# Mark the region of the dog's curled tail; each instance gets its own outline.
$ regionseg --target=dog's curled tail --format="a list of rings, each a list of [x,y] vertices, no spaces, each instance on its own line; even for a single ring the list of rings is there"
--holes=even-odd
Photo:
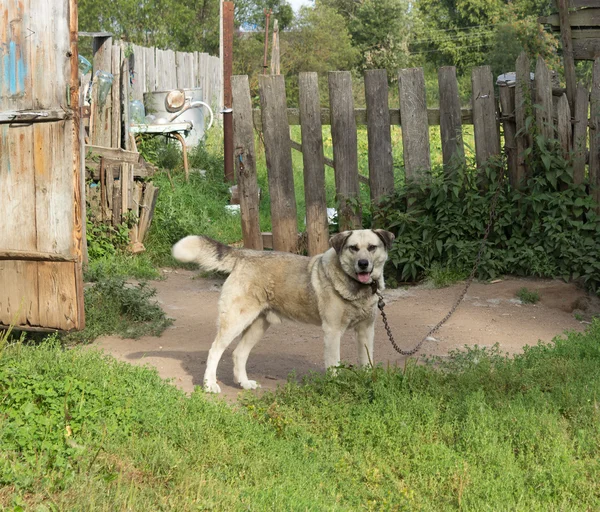
[[[174,258],[182,262],[193,262],[197,263],[206,270],[228,273],[232,271],[236,261],[235,249],[210,238],[205,236],[187,236],[179,241],[173,246],[172,253]]]

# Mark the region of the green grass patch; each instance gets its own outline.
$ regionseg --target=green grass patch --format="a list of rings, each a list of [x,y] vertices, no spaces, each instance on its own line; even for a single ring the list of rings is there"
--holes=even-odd
[[[538,292],[534,290],[530,290],[525,287],[519,289],[516,295],[522,303],[527,304],[535,304],[539,301],[540,297]]]
[[[437,288],[442,288],[450,286],[467,278],[469,273],[452,268],[447,265],[444,266],[438,262],[434,262],[425,274],[426,283],[432,287]]]
[[[101,277],[97,281],[86,288],[84,297],[86,325],[84,330],[66,334],[63,339],[68,342],[90,342],[102,335],[117,335],[128,338],[138,338],[144,335],[160,335],[172,322],[157,303],[153,300],[157,291],[144,282],[136,283],[128,283],[124,276],[114,275]]]
[[[299,384],[292,380],[280,390],[259,396],[249,393],[234,408],[197,390],[190,398],[158,377],[156,370],[129,366],[95,352],[80,349],[64,350],[57,342],[30,347],[20,344],[6,347],[0,363],[0,475],[0,506],[34,508],[42,504],[61,510],[451,510],[593,510],[600,507],[600,406],[600,322],[595,321],[586,334],[570,333],[566,338],[529,348],[511,359],[495,349],[474,348],[453,353],[450,358],[419,366],[410,361],[404,369],[377,367],[373,369],[340,368],[337,376],[314,374]]]

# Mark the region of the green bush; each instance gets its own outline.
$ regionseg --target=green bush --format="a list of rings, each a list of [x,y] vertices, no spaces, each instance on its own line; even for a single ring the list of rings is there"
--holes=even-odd
[[[99,336],[116,334],[128,338],[136,338],[148,334],[159,336],[172,322],[157,303],[151,299],[156,295],[156,290],[150,287],[144,282],[133,284],[128,283],[124,276],[98,276],[98,281],[85,289],[85,308],[86,326],[84,330],[66,335],[65,340],[69,342],[90,342]]]
[[[597,290],[600,284],[600,261],[596,256],[600,248],[600,219],[595,211],[596,205],[583,185],[573,185],[570,165],[548,141],[536,136],[536,148],[528,155],[532,173],[522,190],[514,188],[504,179],[497,204],[494,223],[484,250],[478,272],[478,278],[489,279],[504,273],[581,280],[590,290]],[[419,280],[435,264],[465,272],[470,272],[480,247],[489,218],[490,205],[498,184],[501,162],[478,173],[465,167],[434,175],[430,183],[408,185],[388,200],[374,215],[375,221],[395,232],[397,238],[390,253],[390,264],[397,272],[399,280]]]

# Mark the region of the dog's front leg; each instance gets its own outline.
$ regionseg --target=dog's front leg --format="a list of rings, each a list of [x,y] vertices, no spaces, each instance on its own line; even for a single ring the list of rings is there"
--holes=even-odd
[[[326,369],[332,367],[340,365],[340,346],[341,338],[345,330],[345,328],[338,325],[329,325],[327,324],[323,326],[324,334],[324,361]]]
[[[372,318],[359,323],[355,328],[358,356],[358,361],[361,366],[366,366],[373,363],[374,333],[374,322]]]

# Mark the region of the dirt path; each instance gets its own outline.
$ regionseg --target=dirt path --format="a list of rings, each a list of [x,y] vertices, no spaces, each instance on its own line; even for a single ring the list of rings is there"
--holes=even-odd
[[[524,345],[535,345],[539,340],[548,341],[567,330],[583,330],[586,325],[574,317],[589,319],[592,313],[600,311],[599,300],[588,296],[576,286],[555,280],[509,279],[493,284],[473,284],[466,298],[454,315],[436,336],[439,342],[426,342],[421,354],[446,355],[448,351],[468,345],[491,346],[498,342],[503,351],[513,353],[521,351]],[[175,384],[188,392],[201,385],[207,354],[215,334],[215,324],[221,280],[200,278],[196,272],[180,270],[163,270],[167,279],[151,283],[158,289],[158,298],[167,314],[176,320],[161,338],[147,337],[136,340],[107,337],[99,338],[94,345],[121,360],[135,364],[156,366],[162,378],[172,379]],[[323,348],[320,327],[285,322],[269,329],[264,338],[254,349],[248,362],[248,376],[260,382],[263,388],[272,389],[284,382],[292,371],[299,377],[310,371],[321,371]],[[386,291],[386,312],[399,346],[410,348],[436,323],[445,315],[464,286],[460,284],[444,289],[429,289],[422,287]],[[395,352],[388,341],[380,319],[376,323],[375,362],[402,364],[404,359]],[[218,369],[218,378],[224,395],[231,398],[236,397],[240,389],[233,383],[231,353],[235,343],[224,354]],[[540,301],[535,305],[521,305],[514,294],[524,286],[539,293]],[[347,334],[342,341],[342,359],[351,363],[356,362],[356,350],[353,335]]]

